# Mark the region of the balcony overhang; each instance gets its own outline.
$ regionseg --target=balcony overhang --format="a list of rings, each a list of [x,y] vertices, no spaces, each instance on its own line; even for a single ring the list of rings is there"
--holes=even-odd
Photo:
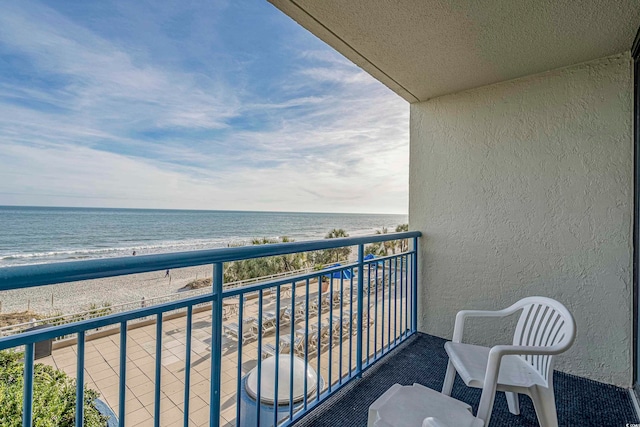
[[[386,85],[409,102],[415,102],[587,61],[630,50],[640,22],[640,0],[603,0],[566,1],[546,0],[528,1],[494,0],[489,2],[442,0],[409,0],[400,2],[385,0],[268,0],[286,14]]]

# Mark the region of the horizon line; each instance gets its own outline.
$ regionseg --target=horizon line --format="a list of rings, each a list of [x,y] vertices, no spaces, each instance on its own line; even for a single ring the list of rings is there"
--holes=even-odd
[[[361,213],[357,212],[330,212],[308,211],[288,211],[266,210],[253,210],[231,209],[188,209],[166,208],[141,208],[119,207],[104,207],[62,206],[52,205],[48,206],[26,205],[8,205],[0,204],[0,208],[43,208],[66,209],[84,209],[107,210],[129,210],[152,211],[171,211],[194,212],[231,212],[254,213],[275,213],[298,214],[322,214],[345,215],[403,215],[408,216],[408,212],[402,213],[377,213],[365,212]]]

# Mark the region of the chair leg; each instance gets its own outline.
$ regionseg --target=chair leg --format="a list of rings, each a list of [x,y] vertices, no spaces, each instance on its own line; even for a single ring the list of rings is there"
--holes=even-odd
[[[452,390],[456,374],[456,371],[451,360],[449,360],[445,377],[442,390],[442,393],[450,397]]]
[[[558,427],[557,413],[553,388],[535,387],[531,389],[531,396],[539,423],[541,427]]]
[[[513,392],[505,392],[505,395],[507,400],[508,406],[510,413],[514,414],[515,415],[520,415],[519,402],[519,398],[517,393]]]

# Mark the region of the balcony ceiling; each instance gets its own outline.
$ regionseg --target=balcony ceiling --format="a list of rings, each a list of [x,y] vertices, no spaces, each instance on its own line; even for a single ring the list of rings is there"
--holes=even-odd
[[[630,50],[640,22],[640,0],[540,0],[530,1],[496,0],[480,1],[472,0],[268,0],[282,11],[410,102],[414,102],[562,67]]]

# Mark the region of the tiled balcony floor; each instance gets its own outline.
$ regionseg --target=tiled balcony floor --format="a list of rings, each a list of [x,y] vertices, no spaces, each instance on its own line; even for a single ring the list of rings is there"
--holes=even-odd
[[[356,380],[298,422],[295,427],[318,426],[366,426],[368,406],[394,383],[409,385],[417,382],[437,390],[441,389],[446,369],[447,357],[443,347],[446,340],[423,334],[417,334],[395,350],[364,374],[361,380]],[[627,390],[566,374],[555,372],[554,379],[559,425],[574,427],[625,427],[639,422],[636,416],[631,399]],[[504,393],[497,393],[490,426],[513,426],[538,427],[538,422],[530,399],[524,396],[520,396],[521,416],[516,416],[509,413]],[[456,398],[471,404],[476,412],[480,397],[480,390],[465,387],[463,382],[457,377],[452,395]]]
[[[156,334],[155,323],[127,331],[126,424],[133,426],[153,426],[154,403]],[[186,344],[186,316],[163,321],[160,419],[162,427],[181,424],[183,418]],[[210,414],[209,406],[211,355],[211,311],[206,311],[193,314],[190,401],[190,426],[208,426]],[[101,397],[117,415],[119,407],[119,377],[120,335],[116,334],[88,341],[85,345],[85,382],[87,387],[98,391]],[[236,340],[223,337],[221,404],[221,426],[235,426],[238,348]],[[75,377],[77,360],[76,345],[54,350],[52,355],[36,362],[49,364]],[[385,327],[388,318],[392,321],[390,336],[385,329],[384,342],[400,333],[400,312],[388,316],[389,303],[393,309],[397,301],[406,311],[407,299],[394,294],[392,300],[385,296]],[[242,370],[243,377],[257,365],[258,349],[256,339],[243,345]],[[355,367],[355,335],[349,352],[349,336],[345,335],[342,344],[342,377],[346,376],[349,366]],[[332,367],[331,383],[337,383],[340,370],[340,347],[335,336],[331,353]],[[382,325],[380,322],[370,328],[369,354],[373,354],[375,349],[380,350]],[[323,351],[320,358],[320,373],[326,381],[328,377],[329,351]],[[257,316],[257,303],[254,299],[245,305],[244,316]],[[275,298],[264,296],[263,310],[275,310]],[[263,335],[263,346],[267,343],[275,344],[275,332]],[[317,313],[309,313],[309,325],[318,323]],[[280,331],[281,335],[290,334],[290,325],[283,325]],[[317,355],[312,355],[309,364],[316,369]],[[329,311],[322,313],[322,322],[328,322],[330,315]],[[317,285],[311,285],[310,294],[317,295]],[[237,315],[232,315],[226,322],[237,321]],[[303,321],[295,324],[296,329],[305,326]],[[337,307],[333,312],[334,319],[340,315]],[[378,306],[381,319],[382,305],[379,299]],[[408,317],[403,310],[402,325]],[[343,310],[347,311],[349,307],[345,300]],[[375,304],[371,309],[372,317],[375,310]],[[297,297],[304,293],[297,291]],[[392,322],[396,314],[396,324]]]

